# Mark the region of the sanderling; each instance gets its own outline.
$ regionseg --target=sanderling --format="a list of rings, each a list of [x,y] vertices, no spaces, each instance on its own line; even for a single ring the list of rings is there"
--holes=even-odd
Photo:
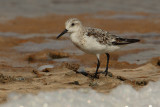
[[[97,66],[95,74],[95,77],[97,77],[99,66],[100,68],[100,54],[101,54],[105,53],[107,57],[107,62],[105,72],[104,70],[105,76],[106,76],[108,72],[108,68],[109,60],[110,57],[109,52],[111,52],[120,48],[120,46],[127,44],[138,42],[141,40],[135,39],[128,39],[119,37],[101,29],[94,28],[88,27],[83,26],[81,22],[76,18],[72,18],[68,20],[67,20],[65,24],[65,28],[66,28],[61,34],[57,36],[57,39],[67,32],[70,33],[70,38],[74,45],[83,51],[87,53],[94,54],[97,56]]]

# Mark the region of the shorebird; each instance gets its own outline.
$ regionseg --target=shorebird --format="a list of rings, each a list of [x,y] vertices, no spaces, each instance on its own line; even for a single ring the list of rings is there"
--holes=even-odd
[[[100,68],[100,55],[102,54],[106,54],[107,58],[107,62],[105,72],[104,70],[105,76],[106,76],[108,72],[108,68],[109,60],[110,57],[109,52],[110,52],[114,51],[118,49],[123,45],[129,44],[132,43],[138,42],[141,40],[137,39],[129,39],[120,37],[112,34],[104,30],[96,28],[86,27],[81,23],[81,21],[76,18],[71,18],[65,22],[65,30],[57,36],[57,40],[59,38],[66,33],[70,33],[70,38],[74,45],[86,53],[92,54],[96,55],[97,59],[97,64],[96,71],[94,76],[97,77],[99,66]]]

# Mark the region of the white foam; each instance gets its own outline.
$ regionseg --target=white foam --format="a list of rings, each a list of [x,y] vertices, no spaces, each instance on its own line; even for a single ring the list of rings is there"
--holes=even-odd
[[[26,95],[22,94],[13,93],[9,95],[9,99],[7,103],[0,106],[3,107],[159,107],[160,105],[160,81],[157,82],[153,83],[153,82],[138,91],[137,91],[130,86],[128,85],[121,85],[116,88],[111,92],[108,94],[97,93],[97,92],[91,89],[83,89],[77,90],[67,89],[50,92],[41,92],[37,95],[27,94]]]

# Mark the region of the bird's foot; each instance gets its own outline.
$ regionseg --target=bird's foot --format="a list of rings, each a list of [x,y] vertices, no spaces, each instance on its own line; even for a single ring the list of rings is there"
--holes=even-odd
[[[95,78],[98,79],[99,79],[99,77],[98,73],[95,73],[93,76],[94,80]]]
[[[105,71],[101,72],[98,73],[106,74],[104,75],[107,76],[108,72],[107,70],[107,72]]]
[[[108,71],[109,70],[105,71],[105,76],[107,76],[108,72]]]
[[[108,73],[105,73],[105,75],[106,77]]]

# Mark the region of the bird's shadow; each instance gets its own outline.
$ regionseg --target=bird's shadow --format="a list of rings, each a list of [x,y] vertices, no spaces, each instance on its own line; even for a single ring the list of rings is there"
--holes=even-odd
[[[99,75],[102,74],[106,75],[106,72],[102,71],[98,71],[97,75],[96,73],[95,75],[96,71],[95,73],[89,71],[85,71],[82,67],[81,69],[78,64],[74,64],[64,63],[65,67],[78,74],[82,74],[82,75],[92,79],[99,79]],[[112,73],[110,72],[108,72],[107,75],[111,77],[112,77]]]
[[[104,76],[106,72],[102,71],[99,71],[97,75],[95,77],[95,73],[91,73],[88,71],[83,70],[79,70],[77,71],[73,71],[79,74],[81,74],[92,79],[99,79],[99,75],[102,74],[104,74]],[[109,71],[108,73],[110,77],[112,75]]]

